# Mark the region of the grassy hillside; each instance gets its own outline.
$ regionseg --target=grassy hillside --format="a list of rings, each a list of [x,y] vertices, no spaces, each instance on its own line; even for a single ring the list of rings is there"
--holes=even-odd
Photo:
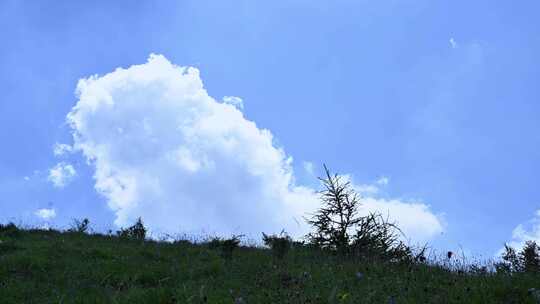
[[[0,232],[0,303],[536,303],[535,294],[530,288],[540,288],[539,276],[524,274],[505,275],[499,274],[449,272],[439,267],[424,265],[398,265],[378,262],[346,261],[337,257],[306,248],[294,248],[283,261],[275,260],[268,249],[241,247],[235,250],[231,260],[224,260],[217,251],[205,245],[193,245],[188,242],[164,243],[149,241],[142,242],[110,236],[38,230],[6,230]]]

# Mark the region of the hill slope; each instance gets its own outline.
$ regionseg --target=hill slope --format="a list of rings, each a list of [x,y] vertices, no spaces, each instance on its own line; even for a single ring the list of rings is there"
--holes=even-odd
[[[275,261],[268,250],[244,247],[235,250],[231,260],[224,260],[217,251],[202,245],[193,245],[188,242],[166,243],[147,241],[143,242],[123,239],[113,236],[96,235],[38,230],[0,231],[0,303],[537,303],[529,288],[540,287],[539,277],[523,274],[516,275],[470,274],[450,272],[438,267],[422,265],[401,265],[347,261],[343,261],[337,257],[303,248],[292,250],[284,261]]]

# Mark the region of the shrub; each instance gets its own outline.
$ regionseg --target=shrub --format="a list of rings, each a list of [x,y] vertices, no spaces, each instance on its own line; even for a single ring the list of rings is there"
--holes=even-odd
[[[235,236],[233,238],[227,239],[224,240],[221,246],[221,254],[223,258],[227,259],[231,259],[232,257],[233,250],[238,247],[239,243],[240,243],[240,239]]]
[[[221,246],[223,240],[221,238],[215,237],[211,239],[207,243],[208,248],[213,250],[214,249],[219,249]]]
[[[264,233],[262,233],[263,237],[263,241],[266,246],[269,246],[272,252],[273,256],[279,259],[283,259],[286,255],[291,247],[292,243],[292,239],[283,231],[278,235],[267,235]]]
[[[241,235],[239,236],[233,236],[232,238],[226,239],[222,239],[217,237],[212,239],[208,242],[208,247],[211,249],[219,249],[221,257],[227,260],[231,259],[232,257],[233,251],[238,247],[240,243],[240,239]]]
[[[139,217],[134,225],[125,229],[121,229],[120,231],[117,231],[118,236],[124,238],[140,240],[142,241],[145,240],[147,230],[144,225],[141,218]]]
[[[2,235],[8,237],[16,237],[20,236],[20,232],[19,228],[13,223],[11,222],[6,225],[4,225],[0,224],[0,235]]]
[[[355,257],[366,258],[375,258],[383,260],[402,261],[410,260],[413,256],[412,251],[409,247],[399,240],[399,235],[400,231],[398,227],[380,215],[381,214],[371,213],[369,215],[361,217],[357,225],[355,234],[351,238],[351,252]]]
[[[505,251],[502,255],[502,258],[504,262],[499,265],[498,265],[501,270],[506,270],[509,272],[521,272],[522,270],[522,266],[517,253],[515,249],[506,244],[505,245]]]
[[[89,220],[86,218],[82,219],[84,220],[73,219],[70,230],[69,228],[68,231],[69,232],[84,233],[88,232],[89,226]]]
[[[540,272],[540,255],[539,253],[540,249],[536,242],[532,241],[526,241],[525,245],[519,254],[519,258],[522,264],[523,270],[527,272]]]
[[[536,273],[540,272],[540,249],[536,242],[532,241],[527,241],[519,253],[513,248],[505,243],[504,251],[501,257],[503,261],[495,264],[496,270],[503,273],[520,272],[531,272]]]

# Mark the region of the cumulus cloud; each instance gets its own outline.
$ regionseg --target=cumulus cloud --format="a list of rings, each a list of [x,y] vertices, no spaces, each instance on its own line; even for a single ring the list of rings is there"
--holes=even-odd
[[[428,205],[420,202],[407,201],[396,199],[386,199],[374,197],[364,197],[360,200],[363,205],[359,208],[360,214],[365,215],[371,212],[379,213],[390,221],[395,223],[402,231],[405,237],[414,242],[425,242],[444,231],[444,227],[439,216],[433,214]]]
[[[72,153],[73,149],[72,146],[65,144],[56,143],[53,148],[53,152],[55,156],[63,156],[67,154]]]
[[[441,215],[436,215],[430,210],[430,206],[417,200],[396,199],[398,198],[390,199],[382,198],[378,195],[379,191],[379,186],[387,186],[390,180],[386,177],[379,178],[374,184],[356,184],[351,176],[346,175],[346,180],[350,182],[354,190],[360,194],[360,202],[359,215],[365,215],[372,213],[378,213],[397,225],[402,231],[406,239],[416,243],[426,242],[444,231],[444,226]]]
[[[239,97],[233,96],[226,96],[222,98],[224,103],[232,105],[240,110],[241,110],[244,108],[243,103],[243,99]]]
[[[357,192],[365,196],[372,196],[378,193],[379,192],[379,188],[375,185],[371,184],[358,184],[360,185],[355,185],[354,187]]]
[[[116,224],[120,226],[128,225],[141,215],[148,225],[158,231],[198,230],[203,229],[227,233],[232,232],[278,231],[283,228],[293,231],[298,228],[293,216],[301,217],[304,210],[309,210],[314,201],[313,190],[294,184],[291,160],[282,149],[274,146],[271,132],[257,127],[255,123],[246,119],[238,109],[226,103],[219,103],[209,96],[204,88],[197,69],[177,67],[162,56],[152,55],[146,64],[119,69],[102,77],[91,77],[80,81],[77,88],[79,100],[68,116],[68,121],[74,132],[74,146],[83,153],[95,168],[95,189],[108,200],[108,205],[116,214]]]
[[[246,233],[258,236],[261,231],[274,232],[285,229],[295,236],[308,231],[301,218],[319,207],[318,195],[314,189],[296,184],[291,159],[282,148],[275,146],[271,131],[259,128],[253,121],[246,119],[240,109],[239,102],[227,97],[222,104],[209,96],[196,68],[175,66],[161,55],[151,55],[145,64],[132,66],[127,69],[120,68],[109,74],[81,79],[77,87],[78,101],[66,118],[73,131],[74,149],[81,152],[94,168],[95,189],[106,198],[108,205],[115,213],[115,225],[128,226],[140,215],[154,232],[205,231],[223,233]],[[413,217],[408,221],[401,221],[422,235],[438,230],[440,225],[425,205],[372,199],[365,204],[371,208],[402,212]],[[435,229],[424,226],[433,225]]]
[[[308,174],[312,176],[314,175],[314,165],[313,163],[308,161],[305,161],[301,164],[303,164],[304,171]]]
[[[54,167],[49,170],[48,180],[53,183],[54,186],[58,188],[63,188],[73,180],[76,175],[76,171],[72,165],[64,162],[60,162]]]
[[[384,180],[379,179],[373,183],[363,184],[358,184],[353,182],[352,176],[348,175],[345,175],[346,180],[350,182],[353,186],[355,190],[359,193],[364,196],[374,196],[379,193],[380,187],[380,186],[387,185],[383,183],[386,181]]]
[[[56,213],[55,209],[51,209],[43,208],[44,209],[40,209],[36,210],[34,214],[38,217],[43,220],[50,220],[56,217]]]
[[[534,218],[529,221],[528,223],[520,224],[512,231],[512,238],[510,242],[507,243],[514,248],[522,248],[526,241],[535,241],[540,244],[540,209],[535,214]]]

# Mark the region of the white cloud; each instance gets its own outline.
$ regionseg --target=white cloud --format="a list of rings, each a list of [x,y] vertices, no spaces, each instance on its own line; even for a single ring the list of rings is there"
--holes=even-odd
[[[65,144],[56,143],[53,148],[54,155],[57,156],[62,156],[73,152],[73,147],[69,145]]]
[[[366,196],[373,196],[379,193],[381,185],[382,186],[386,186],[389,182],[389,178],[385,177],[384,176],[380,178],[373,183],[367,184],[360,184],[354,183],[351,176],[347,175],[346,176],[347,180],[349,180],[353,185],[355,189],[358,193],[363,195]]]
[[[458,45],[454,38],[450,38],[449,41],[450,44],[453,49],[455,49],[459,46]]]
[[[373,197],[363,197],[361,200],[362,206],[359,208],[360,214],[365,215],[371,212],[379,213],[384,217],[388,216],[388,220],[395,223],[402,231],[406,238],[411,240],[416,243],[426,242],[445,230],[440,217],[432,213],[428,205],[420,202],[412,202],[396,199],[385,199]]]
[[[54,167],[49,170],[48,180],[53,183],[54,186],[58,188],[63,188],[73,180],[76,175],[76,171],[72,165],[64,162],[60,162]]]
[[[360,194],[366,196],[371,196],[376,194],[379,192],[379,188],[375,185],[369,184],[361,184],[359,185],[354,185],[355,190]]]
[[[308,161],[305,161],[301,164],[303,164],[304,171],[308,174],[312,176],[314,176],[314,165],[313,163]]]
[[[293,235],[303,234],[308,230],[301,217],[320,206],[316,190],[295,184],[292,160],[283,150],[273,144],[271,131],[258,128],[254,122],[247,120],[236,106],[218,102],[207,94],[197,69],[174,66],[161,55],[151,55],[147,63],[117,70],[101,77],[95,76],[80,80],[77,89],[79,100],[67,117],[74,135],[74,149],[82,152],[95,169],[95,189],[105,197],[116,216],[115,223],[119,226],[130,225],[139,215],[151,229],[157,232],[204,231],[224,233],[245,233],[257,236],[262,232],[277,232],[284,228]],[[372,208],[396,210],[412,217],[409,222],[402,220],[413,231],[425,235],[438,230],[440,226],[436,217],[431,214],[425,205],[374,200],[365,203]]]
[[[390,178],[382,176],[384,177],[379,178],[376,182],[377,185],[385,186],[388,185],[389,181],[389,179]]]
[[[243,103],[243,99],[239,97],[233,96],[225,96],[224,98],[223,96],[223,101],[225,104],[229,104],[241,110],[244,108]]]
[[[55,209],[50,209],[42,208],[44,209],[39,209],[36,211],[35,211],[34,215],[44,220],[50,220],[56,217],[56,213]]]
[[[382,177],[373,183],[367,184],[359,184],[353,183],[355,190],[361,194],[367,196],[372,196],[380,192],[380,186],[384,186],[388,184],[388,178],[384,177]],[[347,176],[347,180],[348,179],[352,182],[352,178],[351,176]]]
[[[526,241],[535,241],[540,245],[540,209],[535,213],[535,217],[527,223],[519,224],[512,232],[512,238],[510,242],[507,243],[514,248],[522,248]]]
[[[279,231],[284,228],[292,232],[299,229],[293,217],[300,218],[305,211],[310,211],[316,201],[312,190],[294,184],[290,159],[283,150],[274,146],[271,131],[258,128],[254,122],[247,120],[237,108],[224,103],[219,103],[209,96],[204,88],[197,69],[173,66],[164,56],[152,55],[146,64],[119,69],[102,77],[91,77],[80,81],[77,90],[80,99],[67,118],[74,132],[75,148],[81,151],[95,167],[95,189],[108,200],[108,205],[116,214],[115,223],[120,226],[130,225],[139,215],[156,231],[205,230],[224,232],[250,232],[258,234],[262,231]],[[112,135],[110,130],[123,130]]]
[[[379,185],[386,186],[390,180],[386,177],[379,178],[374,184],[356,184],[350,175],[345,178],[352,183],[354,189],[360,194],[360,200],[361,206],[358,211],[362,215],[366,215],[370,213],[378,213],[382,215],[391,222],[395,222],[405,236],[405,238],[417,243],[425,242],[440,234],[445,229],[440,215],[436,215],[431,211],[429,206],[421,202],[401,199],[386,199],[378,197],[379,189]]]
[[[30,179],[30,177],[29,176],[25,176],[22,178],[26,181],[29,181]]]

